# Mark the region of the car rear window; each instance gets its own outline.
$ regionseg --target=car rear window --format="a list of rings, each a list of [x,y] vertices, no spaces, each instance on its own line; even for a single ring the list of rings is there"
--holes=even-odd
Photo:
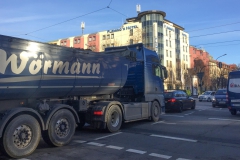
[[[219,90],[214,94],[217,95],[226,95],[227,93],[227,91],[225,90]]]
[[[172,98],[173,96],[172,97],[173,93],[174,92],[165,92],[164,95],[165,98]]]

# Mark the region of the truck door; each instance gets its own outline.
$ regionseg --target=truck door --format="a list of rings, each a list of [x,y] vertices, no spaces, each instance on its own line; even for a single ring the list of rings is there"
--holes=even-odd
[[[154,80],[155,81],[154,86],[154,92],[157,93],[161,93],[162,90],[163,92],[163,84],[162,86],[163,82],[161,76],[162,78],[162,74],[160,66],[157,64],[153,64],[153,74],[155,75]]]

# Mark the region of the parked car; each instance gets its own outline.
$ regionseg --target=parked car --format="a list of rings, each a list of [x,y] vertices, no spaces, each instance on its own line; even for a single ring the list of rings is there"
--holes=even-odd
[[[164,93],[165,101],[165,109],[168,110],[178,110],[176,111],[181,112],[185,109],[192,108],[190,109],[195,109],[195,104],[196,106],[195,100],[191,97],[187,96],[187,95],[184,91],[178,90],[170,90],[172,91],[167,91]]]
[[[205,91],[204,93],[198,96],[199,101],[206,101],[211,102],[212,101],[214,97],[215,91]]]
[[[227,98],[227,90],[225,89],[220,89],[218,90],[217,90],[214,96],[212,103],[212,107],[221,106],[227,106],[228,99]]]

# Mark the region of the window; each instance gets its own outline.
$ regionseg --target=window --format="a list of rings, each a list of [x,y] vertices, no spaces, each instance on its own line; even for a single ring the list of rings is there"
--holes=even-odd
[[[110,47],[109,43],[108,45],[107,43],[107,47]]]
[[[185,38],[183,35],[183,43],[185,39]]]
[[[92,37],[89,37],[89,41],[92,41]]]
[[[169,44],[171,48],[171,41],[169,41]]]
[[[166,40],[166,46],[168,46],[168,40]]]
[[[111,39],[114,39],[114,34],[111,34]]]
[[[166,50],[166,57],[168,57],[168,50]]]
[[[110,39],[110,35],[107,35],[107,39]]]
[[[168,66],[168,60],[166,61],[167,63],[167,68]]]
[[[130,45],[134,44],[133,43],[133,39],[130,39]]]
[[[186,47],[186,53],[188,50],[186,45]]]
[[[92,40],[95,41],[96,39],[95,35],[94,37],[93,35]]]
[[[153,64],[152,67],[152,69],[153,75],[157,76],[161,78],[163,78],[162,75],[161,68],[157,65]]]
[[[188,56],[186,54],[186,61],[188,61]]]
[[[183,55],[183,60],[185,60],[185,55]]]
[[[114,47],[114,43],[113,44],[112,42],[111,47]]]
[[[172,67],[172,61],[170,61],[170,67]]]
[[[166,36],[168,36],[168,30],[166,28]]]
[[[66,45],[66,41],[64,41],[64,45]]]
[[[183,51],[185,51],[184,45],[183,47]]]
[[[171,39],[171,31],[169,31],[169,36]]]
[[[103,35],[102,39],[105,40],[106,39],[106,35]]]
[[[172,57],[172,52],[170,50],[170,57]]]
[[[80,39],[79,40],[78,38],[77,43],[80,43]]]
[[[105,47],[107,46],[103,45],[102,46],[102,50],[105,50]]]
[[[130,32],[130,36],[133,36],[133,29],[131,29]]]

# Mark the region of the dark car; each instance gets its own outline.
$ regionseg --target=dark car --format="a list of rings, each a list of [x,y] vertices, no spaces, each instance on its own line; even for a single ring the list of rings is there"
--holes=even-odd
[[[181,112],[185,109],[192,108],[190,109],[195,109],[195,100],[191,97],[187,96],[187,95],[184,91],[178,90],[170,90],[172,91],[167,91],[164,93],[165,103],[165,109],[168,110],[178,110],[176,111]]]
[[[220,89],[218,90],[217,90],[214,96],[212,103],[212,107],[221,106],[227,106],[227,90],[225,89]]]

